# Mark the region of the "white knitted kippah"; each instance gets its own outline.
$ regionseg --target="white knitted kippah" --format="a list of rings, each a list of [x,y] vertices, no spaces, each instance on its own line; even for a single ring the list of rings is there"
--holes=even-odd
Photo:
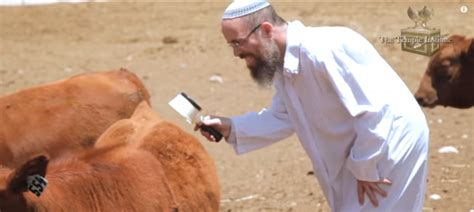
[[[265,0],[235,0],[226,8],[222,17],[223,21],[225,19],[232,19],[240,17],[251,14],[264,8],[270,6],[270,3]]]

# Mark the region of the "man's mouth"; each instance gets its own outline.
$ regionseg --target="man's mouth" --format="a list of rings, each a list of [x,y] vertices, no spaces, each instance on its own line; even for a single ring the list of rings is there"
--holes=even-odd
[[[250,68],[254,67],[256,65],[256,61],[254,57],[250,56],[248,56],[244,58],[246,62],[247,67]]]
[[[249,54],[245,54],[241,53],[243,54],[239,54],[240,59],[243,59],[249,56],[252,56]]]
[[[254,56],[250,54],[242,54],[238,56],[240,57],[240,58],[244,60],[245,60],[246,64],[248,68],[253,68],[251,67],[255,66],[256,60]]]

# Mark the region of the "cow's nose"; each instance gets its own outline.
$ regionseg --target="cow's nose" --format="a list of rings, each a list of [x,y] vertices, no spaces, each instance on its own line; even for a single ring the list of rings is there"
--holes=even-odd
[[[417,101],[420,106],[424,106],[425,104],[424,98],[420,97],[416,97],[415,95],[416,102]]]

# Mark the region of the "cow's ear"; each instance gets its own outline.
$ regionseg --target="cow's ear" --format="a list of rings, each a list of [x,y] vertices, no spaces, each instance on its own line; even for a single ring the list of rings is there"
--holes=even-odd
[[[474,38],[471,38],[470,41],[471,41],[467,52],[468,57],[474,57]]]
[[[471,39],[466,39],[465,42],[466,42],[464,46],[463,44],[462,50],[460,55],[460,59],[462,63],[467,62],[467,63],[471,63],[474,62],[474,38],[469,38]]]
[[[18,193],[27,191],[28,187],[27,182],[27,177],[34,175],[40,175],[45,178],[47,166],[49,161],[48,157],[42,155],[33,158],[28,161],[18,168],[9,176],[8,183],[8,188],[11,192]]]

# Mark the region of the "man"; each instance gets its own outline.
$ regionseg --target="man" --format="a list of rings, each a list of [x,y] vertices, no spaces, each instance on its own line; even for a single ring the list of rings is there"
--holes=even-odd
[[[288,137],[295,132],[312,162],[315,174],[323,190],[332,211],[422,211],[426,181],[429,132],[424,115],[407,87],[367,40],[352,30],[344,27],[305,27],[300,21],[286,22],[277,15],[271,5],[264,0],[236,0],[225,9],[221,24],[223,35],[233,50],[234,55],[244,59],[253,79],[262,86],[274,85],[276,92],[272,101],[271,108],[230,118],[214,116],[195,126],[196,131],[200,124],[209,125],[220,131],[238,154],[249,152],[263,147]],[[201,134],[212,142],[214,137],[201,130]]]

